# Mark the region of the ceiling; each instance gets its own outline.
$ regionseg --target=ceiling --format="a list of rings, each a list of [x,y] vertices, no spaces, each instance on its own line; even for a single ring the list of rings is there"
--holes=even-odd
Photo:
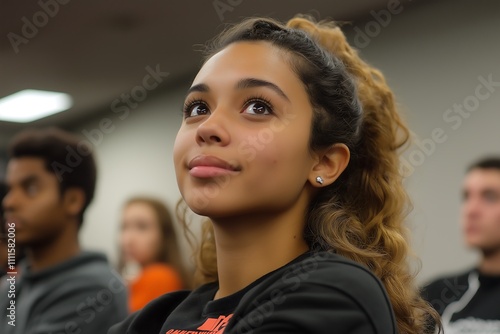
[[[222,0],[148,1],[119,0],[110,1],[94,0],[79,1],[59,0],[24,1],[12,0],[2,0],[0,7],[0,78],[0,98],[24,89],[36,89],[66,92],[73,96],[74,105],[70,110],[27,124],[0,122],[0,134],[9,135],[27,126],[39,126],[56,125],[70,127],[98,114],[108,112],[113,101],[142,83],[148,72],[147,67],[170,73],[154,91],[157,93],[193,74],[199,65],[201,56],[195,51],[195,45],[203,43],[212,37],[227,24],[248,16],[270,16],[285,20],[297,13],[307,13],[321,19],[329,18],[352,22],[364,20],[370,15],[370,10],[387,7],[387,0],[326,1],[320,0],[301,1],[297,0],[266,1],[262,0]],[[44,9],[39,3],[52,4]]]

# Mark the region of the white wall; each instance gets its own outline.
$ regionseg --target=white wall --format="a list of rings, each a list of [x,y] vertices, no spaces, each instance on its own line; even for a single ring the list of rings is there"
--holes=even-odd
[[[493,1],[459,1],[430,2],[409,6],[407,2],[401,2],[401,12],[391,16],[390,22],[371,38],[368,46],[357,42],[365,59],[383,70],[395,92],[412,129],[421,140],[430,138],[434,128],[440,128],[446,140],[423,153],[415,153],[418,147],[414,145],[404,155],[405,160],[413,162],[413,171],[407,182],[415,207],[409,219],[413,234],[414,248],[424,264],[419,278],[422,282],[438,274],[470,266],[477,257],[463,247],[459,226],[460,186],[466,166],[475,159],[487,153],[500,153],[500,87],[496,87],[490,97],[480,102],[478,107],[455,129],[443,119],[443,114],[455,104],[470,102],[480,82],[477,78],[492,75],[493,81],[500,82],[500,46],[498,33],[500,29],[500,3]],[[106,135],[97,149],[100,175],[96,198],[87,215],[81,238],[85,246],[104,250],[114,260],[116,256],[116,237],[121,205],[129,196],[139,193],[156,195],[164,199],[172,209],[179,196],[171,159],[173,141],[181,119],[180,112],[184,92],[184,88],[146,99],[127,119],[121,121],[110,111],[110,116],[116,127],[112,132]],[[99,120],[84,125],[81,130],[95,128]],[[366,24],[354,24],[363,31]],[[375,19],[371,17],[369,22],[374,26]],[[349,36],[354,41],[355,33]]]
[[[95,198],[87,212],[81,236],[81,240],[84,246],[105,251],[113,262],[116,262],[118,224],[123,203],[132,196],[139,195],[151,195],[163,200],[173,213],[177,201],[180,197],[176,183],[174,170],[172,162],[172,152],[174,139],[181,121],[181,108],[186,87],[181,90],[171,91],[164,95],[147,98],[122,121],[119,117],[122,113],[116,114],[109,110],[109,119],[113,122],[114,130],[103,135],[101,141],[96,147],[96,152],[98,167],[98,184]],[[101,118],[83,126],[78,132],[82,135],[84,131],[91,132],[99,128]]]

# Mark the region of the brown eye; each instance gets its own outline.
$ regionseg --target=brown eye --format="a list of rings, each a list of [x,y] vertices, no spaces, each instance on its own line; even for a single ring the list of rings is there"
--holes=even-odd
[[[498,194],[497,194],[493,192],[486,192],[483,196],[483,197],[486,201],[490,203],[494,203],[498,201],[499,197]]]
[[[37,185],[32,183],[28,185],[27,185],[25,189],[27,195],[31,197],[35,196],[38,192],[39,190]]]
[[[190,117],[197,116],[205,115],[209,113],[209,111],[206,105],[202,104],[198,104],[191,107],[189,115]]]
[[[207,105],[204,101],[200,100],[196,100],[191,102],[186,103],[186,104],[184,108],[184,117],[186,118],[206,115],[210,113],[210,111]]]
[[[272,114],[272,111],[270,107],[265,103],[261,101],[253,101],[249,103],[248,103],[246,107],[243,112],[248,114],[263,115],[267,115]]]

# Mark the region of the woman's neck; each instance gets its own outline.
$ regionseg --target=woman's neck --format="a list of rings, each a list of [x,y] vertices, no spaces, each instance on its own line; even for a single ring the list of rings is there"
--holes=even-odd
[[[309,249],[303,237],[304,222],[303,213],[293,212],[287,212],[271,216],[249,217],[238,218],[227,221],[214,220],[214,229],[217,251],[217,259],[219,286],[215,299],[225,297],[242,289],[266,274],[288,263]]]

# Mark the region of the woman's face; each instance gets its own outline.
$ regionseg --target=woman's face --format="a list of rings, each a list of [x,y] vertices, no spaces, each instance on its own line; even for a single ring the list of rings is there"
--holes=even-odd
[[[123,212],[120,240],[120,245],[125,261],[130,261],[137,262],[141,265],[146,265],[156,261],[161,241],[161,232],[156,214],[152,207],[145,203],[137,202],[126,206]]]
[[[196,213],[213,218],[235,216],[248,213],[261,214],[286,210],[298,201],[307,186],[314,160],[309,150],[309,143],[312,115],[312,109],[304,85],[290,67],[283,51],[265,42],[238,42],[230,45],[209,59],[200,70],[187,94],[183,122],[177,135],[174,148],[174,160],[178,185],[182,195],[189,207]]]

